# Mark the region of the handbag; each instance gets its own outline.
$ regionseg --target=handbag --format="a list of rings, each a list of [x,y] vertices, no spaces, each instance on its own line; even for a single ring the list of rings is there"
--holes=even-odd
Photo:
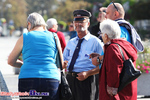
[[[72,96],[72,93],[67,80],[65,74],[63,72],[62,63],[60,55],[61,50],[60,45],[59,43],[58,45],[58,41],[56,35],[52,34],[54,35],[55,42],[58,50],[58,55],[57,53],[58,57],[57,60],[58,60],[61,73],[61,83],[59,85],[59,100],[70,100]]]
[[[72,96],[72,93],[66,78],[62,70],[61,72],[61,82],[59,86],[60,94],[59,96],[60,100],[70,100]]]
[[[123,64],[123,68],[120,75],[120,82],[119,86],[118,91],[119,92],[126,86],[141,75],[143,73],[141,71],[135,68],[133,63],[130,57],[128,60],[125,60],[125,58],[122,50],[120,46],[118,45],[120,44],[117,44],[121,53],[122,57],[124,61]]]

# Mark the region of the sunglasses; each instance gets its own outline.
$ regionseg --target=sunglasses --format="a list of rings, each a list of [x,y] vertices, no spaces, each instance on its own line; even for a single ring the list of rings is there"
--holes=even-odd
[[[113,5],[116,9],[118,12],[118,9],[116,5],[115,5],[113,1],[108,5],[112,4],[113,4]]]

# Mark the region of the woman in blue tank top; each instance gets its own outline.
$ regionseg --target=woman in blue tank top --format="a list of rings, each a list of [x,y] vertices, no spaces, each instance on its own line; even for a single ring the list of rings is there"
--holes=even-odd
[[[43,18],[40,14],[36,13],[32,13],[28,16],[27,21],[27,28],[29,32],[27,33],[23,33],[23,34],[18,40],[13,50],[10,54],[8,60],[8,64],[15,67],[22,68],[20,69],[19,80],[19,84],[18,86],[19,92],[27,92],[30,94],[26,96],[37,97],[42,97],[42,100],[59,100],[59,96],[58,91],[60,76],[58,69],[55,63],[55,58],[57,53],[57,49],[54,38],[53,33],[50,32],[46,30],[46,24]],[[22,52],[23,58],[23,62],[17,60],[17,59]]]

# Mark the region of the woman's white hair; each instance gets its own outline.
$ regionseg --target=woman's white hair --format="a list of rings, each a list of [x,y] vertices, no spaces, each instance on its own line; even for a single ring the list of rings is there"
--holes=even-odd
[[[34,12],[30,14],[29,15],[27,19],[28,20],[26,21],[31,23],[31,28],[29,29],[32,29],[37,26],[44,26],[46,28],[47,25],[44,19],[43,18],[39,13]]]
[[[48,19],[46,23],[47,23],[48,26],[47,27],[48,29],[53,28],[53,25],[57,25],[57,20],[55,18],[52,18]]]
[[[104,20],[101,24],[100,22],[100,29],[102,34],[103,32],[103,35],[106,34],[108,35],[108,38],[113,39],[115,39],[120,38],[121,32],[121,30],[118,23],[110,19],[108,19]]]

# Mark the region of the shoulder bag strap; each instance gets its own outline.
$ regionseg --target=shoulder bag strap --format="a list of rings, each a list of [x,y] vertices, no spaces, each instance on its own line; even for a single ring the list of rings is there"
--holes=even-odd
[[[122,50],[119,44],[115,43],[119,48],[120,51],[123,59],[125,62],[125,58]]]
[[[53,34],[55,41],[58,51],[58,53],[59,59],[58,59],[60,63],[60,69],[63,70],[62,65],[63,61],[61,48],[59,43],[58,45],[58,41],[57,38],[54,34],[53,32]],[[60,57],[60,55],[61,55],[61,56]]]

